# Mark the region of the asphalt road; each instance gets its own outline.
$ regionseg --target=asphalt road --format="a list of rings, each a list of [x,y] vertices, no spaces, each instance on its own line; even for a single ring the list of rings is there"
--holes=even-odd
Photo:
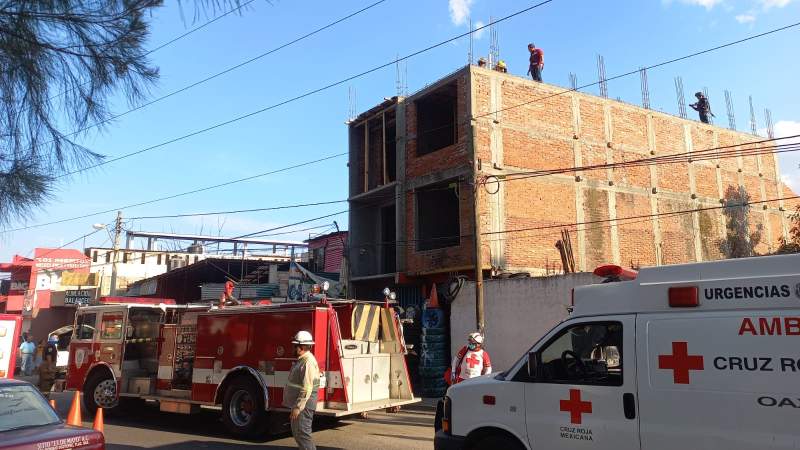
[[[148,405],[117,417],[108,417],[105,423],[106,448],[110,450],[137,450],[141,449],[178,450],[219,449],[223,450],[256,448],[273,449],[283,449],[296,448],[294,441],[288,434],[248,441],[232,439],[227,434],[217,412],[213,410],[202,410],[199,414],[188,416],[158,412],[156,405]],[[326,421],[315,424],[314,437],[319,450],[346,449],[359,450],[388,449],[429,450],[433,448],[433,410],[410,406],[397,413],[372,412],[367,419],[351,418],[333,422]],[[67,393],[53,393],[59,414],[66,416],[72,397]],[[91,427],[91,417],[84,416],[84,426]]]

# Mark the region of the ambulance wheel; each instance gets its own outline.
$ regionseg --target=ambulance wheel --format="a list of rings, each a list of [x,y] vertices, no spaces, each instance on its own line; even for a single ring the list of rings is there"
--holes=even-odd
[[[237,437],[253,437],[259,434],[262,430],[266,417],[263,393],[257,383],[246,377],[239,377],[231,382],[225,392],[222,409],[222,420],[229,432]]]
[[[107,412],[115,408],[119,405],[116,389],[116,383],[111,375],[103,371],[99,371],[90,377],[87,381],[84,386],[83,400],[88,413],[93,417],[100,406]]]
[[[467,447],[470,450],[494,449],[513,450],[524,450],[524,449],[517,440],[510,436],[499,434],[495,434],[482,437]]]

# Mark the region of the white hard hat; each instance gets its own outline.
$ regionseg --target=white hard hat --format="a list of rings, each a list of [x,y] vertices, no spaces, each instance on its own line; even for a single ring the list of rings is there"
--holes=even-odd
[[[313,345],[314,341],[312,335],[307,331],[299,331],[294,337],[291,344],[302,345]]]
[[[468,340],[482,345],[484,341],[484,339],[483,335],[477,332],[473,333],[472,333],[468,336]]]

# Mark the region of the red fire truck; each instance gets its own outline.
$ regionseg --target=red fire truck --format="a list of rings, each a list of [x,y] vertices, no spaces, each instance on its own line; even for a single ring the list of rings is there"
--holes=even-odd
[[[157,401],[161,411],[186,414],[196,412],[202,407],[221,407],[223,421],[231,433],[237,436],[250,436],[287,422],[282,402],[283,387],[295,358],[291,338],[299,330],[310,330],[316,343],[313,349],[321,371],[321,381],[317,414],[337,417],[398,406],[415,402],[404,357],[407,352],[399,319],[389,303],[323,300],[315,303],[292,303],[264,306],[237,306],[220,309],[210,306],[129,303],[82,307],[77,311],[70,351],[66,389],[84,391],[84,405],[92,413],[100,406],[110,411],[133,399]]]

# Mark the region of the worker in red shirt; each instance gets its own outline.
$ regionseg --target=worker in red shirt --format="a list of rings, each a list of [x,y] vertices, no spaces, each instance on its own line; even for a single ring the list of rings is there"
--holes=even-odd
[[[492,369],[489,354],[482,348],[484,341],[484,337],[479,333],[471,333],[468,337],[468,344],[460,349],[452,361],[451,374],[451,384],[455,384],[468,379],[491,373]]]
[[[530,53],[530,64],[528,74],[532,76],[533,80],[540,82],[542,82],[542,74],[544,62],[543,51],[542,49],[536,47],[534,43],[528,44],[528,49]]]

